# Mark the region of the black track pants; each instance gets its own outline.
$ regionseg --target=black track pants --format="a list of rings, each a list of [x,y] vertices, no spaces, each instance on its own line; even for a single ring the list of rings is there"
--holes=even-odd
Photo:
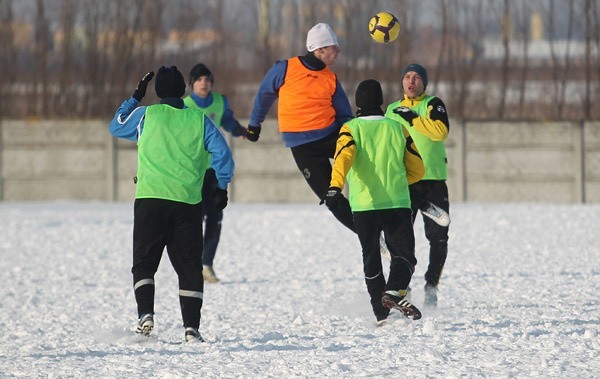
[[[311,189],[317,195],[319,199],[323,200],[330,185],[332,168],[330,158],[334,157],[338,133],[334,133],[321,140],[315,141],[302,145],[290,148],[297,165]],[[354,225],[351,209],[348,201],[345,197],[336,209],[330,210],[335,217],[345,226],[354,232],[356,232]]]
[[[410,209],[406,208],[354,212],[354,219],[359,239],[362,249],[364,274],[368,292],[371,298],[371,304],[376,315],[380,312],[381,296],[385,290],[403,290],[408,287],[417,262],[414,251],[415,243]],[[387,283],[383,276],[379,237],[383,230],[387,247],[391,255],[390,270]]]
[[[449,226],[444,227],[440,226],[426,216],[422,216],[424,224],[425,235],[430,244],[429,259],[429,264],[425,276],[426,283],[437,287],[444,267],[448,252],[448,236]],[[419,210],[426,208],[428,202],[432,203],[443,209],[449,213],[448,189],[445,181],[422,180],[410,186],[411,201],[413,213],[413,223]]]
[[[149,313],[154,313],[154,276],[158,268],[165,246],[172,265],[177,274],[179,282],[179,296],[184,327],[199,327],[204,283],[202,275],[202,214],[200,204],[193,205],[161,199],[136,199],[134,205],[133,256],[133,264],[132,269],[135,295],[138,308],[138,315]]]

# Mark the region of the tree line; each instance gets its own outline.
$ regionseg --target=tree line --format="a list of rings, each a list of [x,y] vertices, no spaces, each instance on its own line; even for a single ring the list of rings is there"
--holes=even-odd
[[[260,80],[276,60],[304,54],[306,31],[317,22],[327,22],[336,30],[342,53],[333,67],[353,103],[354,89],[361,80],[373,78],[382,82],[387,103],[401,97],[400,70],[410,62],[422,62],[429,70],[428,92],[443,97],[452,118],[471,119],[600,120],[600,107],[595,106],[600,99],[600,0],[439,0],[427,1],[393,0],[206,0],[0,0],[0,118],[110,118],[122,100],[128,97],[143,74],[162,65],[177,65],[186,77],[194,63],[203,62],[209,66],[216,78],[214,90],[226,94],[238,118],[248,118]],[[384,10],[393,13],[399,20],[401,31],[397,40],[385,45],[372,42],[367,27],[371,15]],[[146,102],[156,101],[151,90]]]

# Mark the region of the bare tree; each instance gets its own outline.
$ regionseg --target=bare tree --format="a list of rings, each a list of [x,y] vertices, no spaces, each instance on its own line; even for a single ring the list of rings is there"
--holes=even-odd
[[[563,120],[564,114],[565,100],[568,74],[570,70],[572,60],[570,58],[570,52],[572,37],[574,13],[574,7],[573,0],[567,0],[569,9],[568,14],[567,35],[565,41],[566,45],[564,53],[563,64],[556,64],[556,67],[559,67],[562,72],[559,77],[560,85],[559,84],[560,91],[558,95],[558,118]]]
[[[510,61],[511,58],[510,53],[510,45],[512,38],[511,34],[512,28],[510,10],[510,0],[503,0],[503,11],[501,25],[502,30],[501,37],[503,48],[503,56],[501,64],[500,92],[498,110],[497,116],[502,120],[505,116],[506,98],[509,85]]]
[[[525,99],[527,84],[529,61],[529,55],[528,50],[530,38],[528,21],[530,17],[530,3],[526,2],[521,2],[519,23],[518,27],[522,49],[522,56],[521,73],[519,83],[519,88],[518,115],[523,118],[525,111]]]
[[[339,36],[342,52],[335,68],[350,98],[357,83],[368,76],[380,80],[385,93],[397,98],[401,91],[399,70],[411,61],[424,63],[430,72],[430,87],[444,96],[455,117],[513,118],[520,117],[553,119],[600,118],[600,108],[592,106],[600,99],[600,39],[599,0],[478,0],[435,0],[434,5],[406,0],[377,0],[368,2],[353,0],[208,0],[200,2],[193,0],[29,0],[25,6],[12,0],[0,0],[0,97],[0,116],[5,117],[106,117],[114,112],[115,100],[129,96],[141,74],[162,64],[176,64],[185,74],[197,61],[207,63],[218,77],[219,90],[234,96],[248,96],[275,60],[303,54],[306,32],[317,22],[329,22]],[[368,20],[376,13],[384,10],[393,13],[400,20],[401,31],[397,40],[389,44],[377,44],[370,39],[367,29]],[[528,18],[532,12],[541,12],[549,57],[533,57],[528,34]],[[551,104],[546,97],[529,96],[533,80],[553,95]],[[501,44],[500,55],[483,56],[491,35]],[[580,103],[572,103],[571,85],[585,78]],[[586,50],[576,56],[573,41],[583,41]],[[249,112],[250,100],[245,108],[235,108],[240,113]],[[514,103],[516,111],[507,111]]]
[[[60,24],[62,28],[62,42],[60,47],[61,57],[59,66],[60,70],[58,77],[59,79],[57,84],[58,88],[57,93],[51,98],[53,99],[52,112],[58,115],[63,116],[67,115],[72,111],[76,111],[75,106],[76,94],[72,92],[75,81],[73,77],[75,68],[75,60],[73,54],[73,40],[75,24],[76,5],[73,0],[63,0],[61,10],[61,20]]]
[[[483,7],[480,1],[473,7],[461,7],[457,6],[455,10],[463,12],[463,19],[474,21],[463,24],[465,28],[462,34],[463,40],[469,42],[468,46],[461,45],[460,54],[461,55],[454,60],[459,64],[458,71],[457,95],[454,107],[452,109],[455,117],[462,118],[466,118],[466,103],[470,93],[469,89],[474,80],[480,58],[480,55],[477,50],[478,42],[478,38],[482,35],[483,27]],[[466,47],[471,48],[471,51],[463,51]],[[459,58],[461,56],[466,57],[464,60]]]
[[[3,67],[0,71],[0,120],[8,114],[8,110],[12,108],[12,96],[10,96],[10,89],[15,82],[16,70],[16,59],[17,53],[14,40],[12,1],[8,0],[0,0],[0,67]]]
[[[28,102],[28,114],[32,115],[39,114],[45,117],[49,117],[49,90],[48,57],[50,49],[50,30],[46,16],[44,4],[44,0],[37,0],[35,29],[34,54],[35,63],[34,68],[32,88],[30,96],[31,101]],[[41,102],[41,112],[37,112],[39,102]]]

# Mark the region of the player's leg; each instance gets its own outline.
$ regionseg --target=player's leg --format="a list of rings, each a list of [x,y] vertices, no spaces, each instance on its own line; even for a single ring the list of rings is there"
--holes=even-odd
[[[292,154],[299,169],[313,192],[323,201],[330,184],[332,167],[329,159],[333,156],[337,134],[335,133],[322,140],[316,141],[291,148]],[[356,233],[351,210],[348,200],[344,197],[335,209],[330,210],[336,219],[349,229]]]
[[[183,322],[184,327],[198,330],[199,326],[203,301],[203,292],[204,282],[201,273],[202,267],[202,256],[203,242],[202,233],[197,232],[202,230],[202,214],[200,204],[194,205],[179,203],[178,207],[172,212],[171,219],[173,223],[172,233],[167,243],[167,251],[172,264],[178,276],[179,282],[179,297]]]
[[[367,211],[365,212],[355,212],[354,217],[355,225],[362,250],[363,264],[363,269],[365,277],[365,281],[370,298],[370,302],[377,321],[382,321],[386,319],[390,310],[384,307],[381,300],[385,289],[386,282],[383,272],[380,254],[379,237],[381,230],[378,223],[377,215],[377,211]]]

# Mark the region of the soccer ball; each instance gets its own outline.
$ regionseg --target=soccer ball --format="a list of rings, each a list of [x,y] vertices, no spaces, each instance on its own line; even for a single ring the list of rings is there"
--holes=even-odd
[[[398,36],[400,27],[398,20],[395,16],[390,13],[386,12],[379,12],[370,19],[369,26],[370,35],[376,42],[381,43],[388,43],[394,41]]]

